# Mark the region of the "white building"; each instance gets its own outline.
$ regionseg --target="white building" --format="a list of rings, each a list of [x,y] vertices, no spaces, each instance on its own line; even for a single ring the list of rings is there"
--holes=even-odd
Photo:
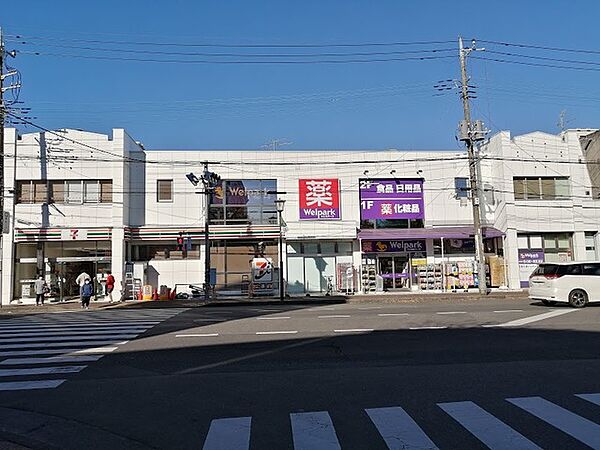
[[[278,241],[279,229],[274,200],[278,197],[286,200],[283,218],[285,276],[291,296],[325,292],[329,279],[339,289],[352,288],[359,292],[382,290],[438,290],[476,284],[471,206],[467,187],[468,161],[463,151],[147,151],[119,128],[110,136],[74,130],[18,135],[14,129],[7,129],[5,139],[5,210],[10,213],[9,233],[5,235],[2,262],[2,303],[33,297],[30,286],[37,273],[43,272],[56,298],[78,294],[74,279],[82,270],[102,281],[110,269],[119,283],[131,271],[138,284],[163,285],[185,290],[189,284],[202,284],[204,275],[204,195],[185,178],[191,171],[200,177],[203,161],[224,180],[212,197],[210,212],[211,266],[216,268],[218,293],[246,294],[251,278],[250,261],[256,256],[270,257],[279,268]],[[486,258],[490,268],[492,286],[523,287],[536,261],[596,259],[599,229],[600,133],[587,130],[566,130],[558,136],[539,132],[513,137],[507,131],[496,134],[481,147]],[[184,241],[183,249],[178,249],[178,237]]]

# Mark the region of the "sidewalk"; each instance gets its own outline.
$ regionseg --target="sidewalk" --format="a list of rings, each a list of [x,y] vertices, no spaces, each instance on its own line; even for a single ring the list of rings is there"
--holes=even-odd
[[[526,301],[527,297],[527,291],[495,291],[482,297],[478,292],[434,293],[385,293],[369,295],[352,295],[287,297],[282,303],[278,298],[270,297],[257,298],[237,297],[231,297],[212,299],[207,302],[202,298],[198,299],[151,301],[141,301],[135,300],[123,302],[111,303],[104,301],[91,301],[90,310],[107,310],[121,308],[143,309],[150,308],[180,308],[259,305],[300,305],[339,304],[344,303],[357,304],[367,303],[377,304],[452,302],[464,302],[509,299]],[[47,303],[43,306],[13,304],[0,308],[0,315],[11,315],[71,311],[77,311],[81,310],[78,300],[59,303]]]

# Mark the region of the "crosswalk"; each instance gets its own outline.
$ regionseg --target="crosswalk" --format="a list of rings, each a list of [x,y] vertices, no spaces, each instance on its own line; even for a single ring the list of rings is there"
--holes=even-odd
[[[476,438],[487,447],[493,450],[539,450],[544,448],[535,442],[535,437],[529,438],[512,427],[516,426],[522,430],[522,424],[510,424],[498,418],[471,400],[435,404],[449,418],[458,423],[465,432]],[[559,405],[538,396],[504,399],[510,407],[527,413],[593,449],[600,449],[600,425]],[[388,407],[364,409],[364,411],[377,431],[383,443],[391,450],[437,450],[438,445],[406,410],[399,406]],[[331,416],[327,411],[293,413],[289,415],[292,442],[294,450],[341,450],[340,440]],[[249,450],[252,429],[252,417],[230,417],[212,419],[202,450]],[[600,407],[600,393],[575,394],[574,396]]]
[[[161,322],[183,312],[184,308],[167,308],[142,310],[125,309],[97,311],[85,311],[37,314],[0,321],[0,391],[47,389],[55,388],[66,382],[66,375],[78,373],[85,369],[89,363],[93,363]]]

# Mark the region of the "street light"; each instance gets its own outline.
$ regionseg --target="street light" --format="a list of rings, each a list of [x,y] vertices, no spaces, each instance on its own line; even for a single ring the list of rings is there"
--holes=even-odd
[[[215,189],[221,182],[221,177],[215,173],[208,170],[208,162],[204,162],[204,171],[200,178],[192,173],[186,174],[186,178],[196,187],[201,181],[204,187],[205,201],[205,214],[204,235],[205,257],[204,297],[207,302],[210,296],[209,294],[210,290],[210,251],[209,228],[209,212],[211,195]]]
[[[282,230],[283,221],[282,214],[284,209],[285,203],[285,199],[278,199],[274,202],[278,213],[279,233],[279,293],[280,301],[284,301],[284,272],[283,249],[283,228]]]

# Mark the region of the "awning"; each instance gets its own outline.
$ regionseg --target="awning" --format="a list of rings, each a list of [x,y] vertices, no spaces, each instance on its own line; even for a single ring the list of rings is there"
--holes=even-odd
[[[449,239],[468,239],[474,237],[474,228],[469,226],[463,227],[437,227],[421,228],[399,229],[364,229],[359,231],[358,236],[359,240],[402,240],[425,239],[429,238],[438,239],[442,238]],[[492,227],[483,227],[483,234],[485,238],[501,237],[506,234],[497,229]]]

